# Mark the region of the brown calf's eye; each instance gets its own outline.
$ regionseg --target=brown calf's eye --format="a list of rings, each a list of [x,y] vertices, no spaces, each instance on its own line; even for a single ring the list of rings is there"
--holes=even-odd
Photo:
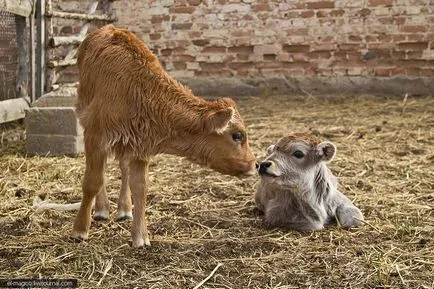
[[[242,142],[243,138],[243,134],[240,132],[235,132],[234,134],[233,132],[232,139],[237,142]]]
[[[294,152],[293,153],[292,155],[297,158],[299,158],[299,159],[304,157],[304,153],[301,151],[298,150]]]

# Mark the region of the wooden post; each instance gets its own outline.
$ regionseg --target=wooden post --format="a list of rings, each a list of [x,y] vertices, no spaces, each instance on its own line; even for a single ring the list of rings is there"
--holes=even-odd
[[[45,39],[45,0],[36,0],[37,4],[36,8],[37,12],[37,28],[38,26],[37,35],[37,48],[36,67],[37,71],[36,88],[36,98],[38,98],[44,94],[45,80],[46,61],[45,60],[45,50],[46,46]]]
[[[30,55],[30,70],[31,88],[31,92],[30,99],[32,103],[36,100],[36,77],[35,62],[36,58],[35,47],[35,7],[35,3],[33,3],[32,7],[32,11],[30,15],[30,32],[29,47],[31,52]]]

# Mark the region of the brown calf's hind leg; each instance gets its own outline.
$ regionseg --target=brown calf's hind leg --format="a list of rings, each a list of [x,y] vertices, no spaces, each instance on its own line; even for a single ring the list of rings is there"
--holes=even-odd
[[[129,219],[132,219],[132,211],[131,194],[129,186],[129,165],[128,158],[122,158],[119,160],[119,164],[121,172],[121,184],[120,195],[118,201],[118,206],[117,221],[121,221]]]
[[[91,221],[91,216],[92,204],[95,197],[102,189],[104,185],[104,172],[107,156],[107,152],[101,151],[100,146],[97,146],[85,136],[86,167],[82,185],[83,195],[81,205],[74,222],[72,233],[72,238],[77,239],[87,239]]]
[[[95,210],[94,214],[93,219],[97,221],[107,220],[109,217],[109,201],[107,195],[106,188],[105,184],[104,184],[97,195],[96,194],[95,206]]]
[[[146,201],[148,186],[148,171],[149,165],[148,161],[144,161],[135,159],[130,162],[130,178],[129,180],[131,192],[133,197],[134,207],[132,229],[132,243],[133,247],[141,247],[145,245],[150,246],[149,236],[148,235],[146,217],[145,213],[146,209]]]

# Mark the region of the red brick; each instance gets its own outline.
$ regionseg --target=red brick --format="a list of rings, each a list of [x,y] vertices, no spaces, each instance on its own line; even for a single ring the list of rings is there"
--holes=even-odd
[[[318,2],[308,2],[307,4],[307,8],[310,9],[321,9],[334,8],[335,6],[335,5],[334,1],[322,1]]]
[[[334,10],[330,11],[329,16],[332,17],[342,17],[345,13],[346,12],[342,9],[336,9],[338,10]]]
[[[373,6],[385,6],[389,7],[393,5],[393,0],[369,0],[368,3],[368,5]]]
[[[315,52],[311,52],[308,54],[309,58],[316,59],[329,59],[331,56],[331,52],[327,51],[313,51]]]
[[[282,48],[284,52],[308,52],[310,48],[310,46],[308,45],[294,45],[284,44]]]
[[[391,75],[401,75],[406,74],[406,69],[402,67],[395,67],[391,69]]]
[[[406,59],[422,59],[423,52],[421,51],[408,51],[406,54]]]
[[[252,32],[250,31],[234,30],[236,31],[231,31],[231,35],[234,37],[242,37],[251,36],[252,34]]]
[[[375,75],[377,76],[384,77],[392,75],[390,74],[392,73],[390,68],[375,68],[374,71]]]
[[[149,36],[151,40],[157,40],[161,38],[161,34],[157,33],[152,33],[154,34],[150,34]]]
[[[197,6],[197,5],[201,4],[202,0],[187,0],[188,4],[193,6]]]
[[[252,5],[253,10],[257,12],[264,11],[270,11],[271,9],[268,3],[263,3],[261,4],[256,4]]]
[[[419,50],[423,50],[427,49],[428,45],[428,43],[426,42],[405,42],[403,43],[399,43],[398,45],[398,49],[401,50],[411,50],[415,51]]]
[[[425,34],[419,33],[418,34],[414,33],[412,34],[407,35],[407,41],[410,42],[425,42],[426,40]]]
[[[228,52],[233,53],[240,53],[249,54],[253,53],[254,47],[251,45],[241,45],[243,46],[238,46],[230,47],[228,48]]]
[[[365,8],[361,9],[358,13],[358,15],[361,15],[359,16],[365,17],[371,14],[371,10],[367,8]]]
[[[432,68],[424,68],[421,70],[421,74],[419,75],[429,77],[434,76],[434,69]]]
[[[171,26],[173,30],[187,30],[191,28],[192,27],[192,23],[173,23],[175,24],[171,24],[173,25]]]
[[[172,59],[176,61],[185,62],[192,62],[196,60],[196,58],[194,56],[190,55],[175,55],[177,56],[173,56]]]
[[[263,57],[264,61],[275,61],[276,59],[276,54],[264,54]]]
[[[318,18],[327,17],[328,15],[326,11],[318,11],[316,14],[316,15]]]
[[[363,47],[364,46],[360,43],[356,44],[350,43],[341,43],[343,44],[338,44],[338,48],[340,51],[344,51],[349,50],[356,51]]]
[[[170,20],[170,16],[168,15],[153,15],[151,18],[151,23],[155,24],[160,23],[162,23],[164,21],[168,21]]]
[[[194,12],[196,8],[197,7],[189,6],[183,6],[179,7],[170,7],[169,9],[169,13],[180,14],[190,14]]]
[[[249,59],[249,55],[247,54],[237,54],[236,57],[237,60],[240,61],[247,61]]]
[[[227,66],[226,63],[213,63],[199,62],[199,64],[202,70],[219,70],[223,69],[228,67]]]
[[[226,53],[226,47],[218,46],[208,46],[210,47],[205,47],[202,51],[202,53],[219,53],[221,54]]]
[[[363,41],[362,40],[362,37],[360,36],[355,35],[351,35],[348,37],[350,41],[359,42]]]
[[[405,24],[406,20],[406,17],[395,17],[394,19],[394,23],[398,25],[402,25]]]
[[[255,67],[256,64],[252,62],[233,62],[228,64],[229,68],[236,70],[247,70]]]
[[[310,10],[305,10],[307,11],[303,11],[300,13],[300,17],[305,18],[310,18],[314,16],[315,15],[314,11]]]
[[[173,65],[176,70],[185,70],[186,68],[186,63],[184,62],[173,62]]]
[[[172,54],[172,49],[162,49],[160,52],[161,55],[164,56],[168,56]]]
[[[426,32],[427,30],[427,26],[417,25],[407,25],[405,26],[401,26],[399,30],[402,32],[411,33]]]
[[[195,39],[197,40],[193,40],[192,43],[197,46],[204,46],[209,44],[210,42],[209,40],[205,39]]]

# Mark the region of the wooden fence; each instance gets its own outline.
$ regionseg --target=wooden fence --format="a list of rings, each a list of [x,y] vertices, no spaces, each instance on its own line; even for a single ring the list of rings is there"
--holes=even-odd
[[[88,33],[91,21],[97,21],[112,22],[117,20],[108,13],[110,0],[90,0],[87,10],[82,13],[76,13],[53,10],[52,0],[0,0],[0,10],[15,14],[16,23],[16,39],[18,66],[18,76],[16,80],[16,98],[0,101],[0,123],[16,120],[24,117],[24,110],[29,107],[32,102],[43,95],[64,85],[72,85],[59,82],[58,73],[65,67],[76,65],[76,54],[78,46]],[[64,36],[54,35],[53,20],[57,18],[77,20],[78,25],[82,24],[79,33],[75,35]],[[55,59],[50,51],[59,46],[68,46],[68,53],[61,59]],[[95,14],[99,7],[103,13]]]

